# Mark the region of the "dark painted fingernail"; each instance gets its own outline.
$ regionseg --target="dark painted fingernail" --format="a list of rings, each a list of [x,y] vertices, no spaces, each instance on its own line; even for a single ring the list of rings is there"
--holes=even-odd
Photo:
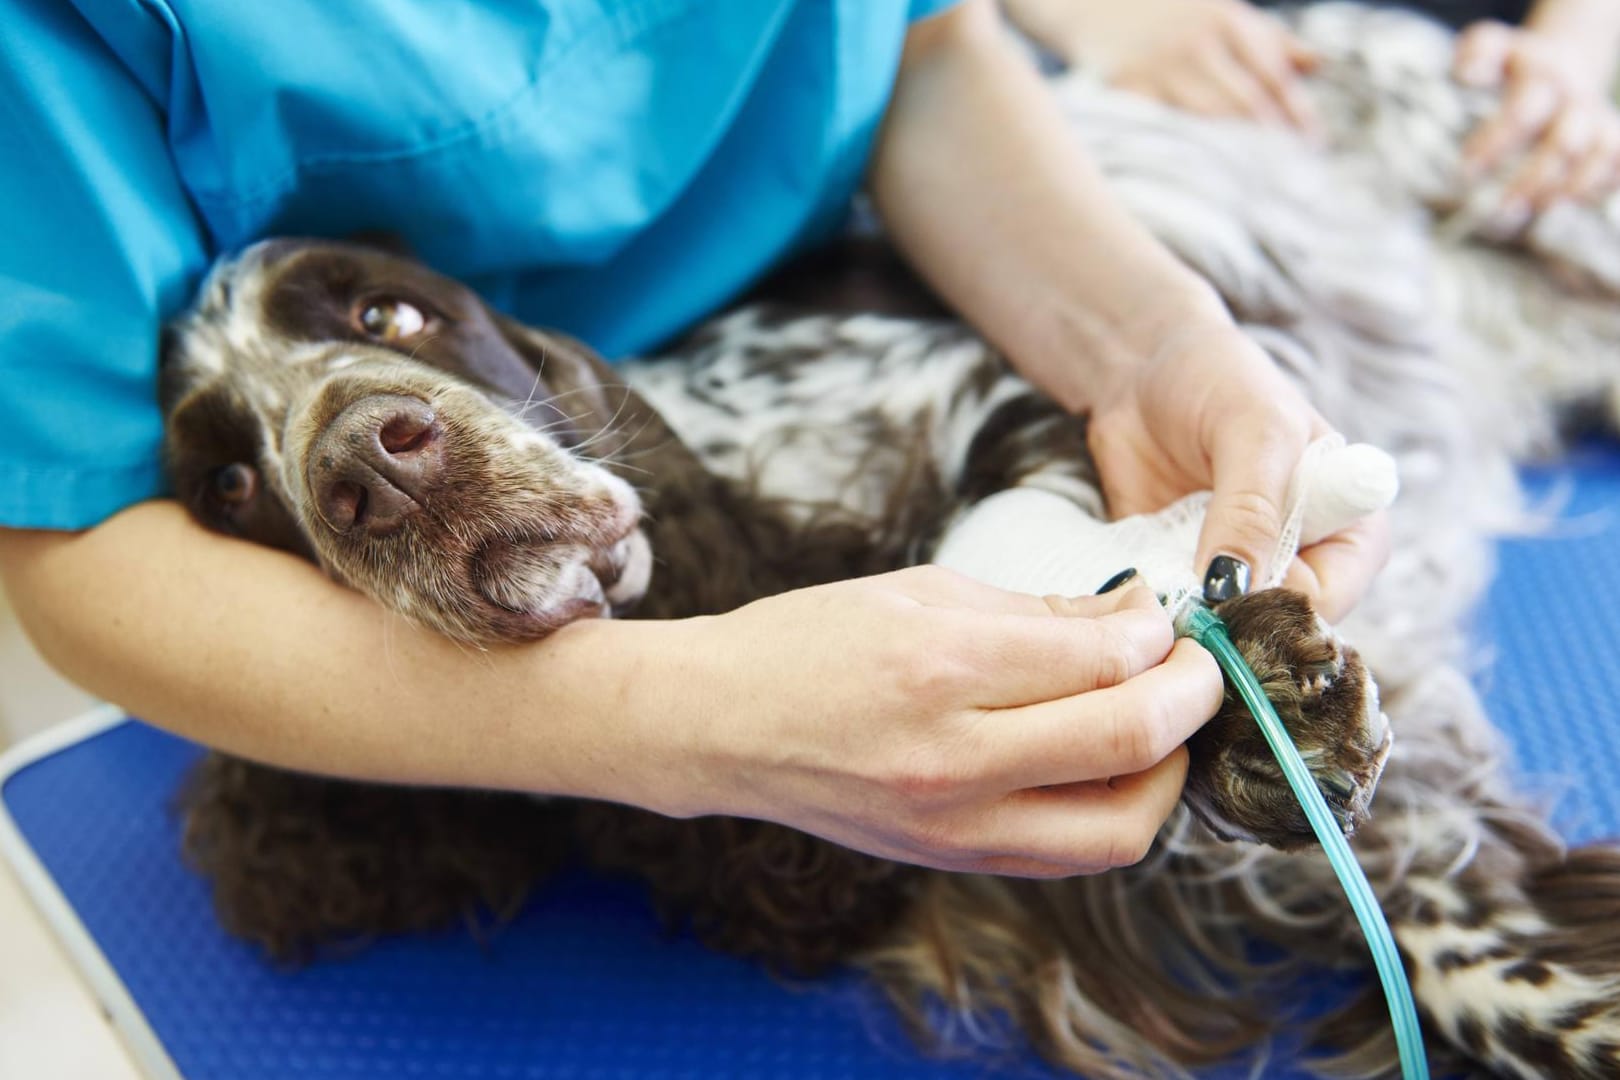
[[[1204,579],[1204,598],[1207,603],[1214,604],[1245,594],[1249,590],[1250,578],[1250,568],[1245,562],[1232,556],[1220,555],[1212,559]]]
[[[1138,572],[1136,568],[1132,567],[1123,570],[1113,576],[1096,591],[1096,595],[1106,594],[1122,586],[1136,577]]]

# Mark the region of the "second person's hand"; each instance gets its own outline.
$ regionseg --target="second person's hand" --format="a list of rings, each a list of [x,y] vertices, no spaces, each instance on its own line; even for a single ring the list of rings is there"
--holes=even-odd
[[[1244,119],[1314,133],[1319,125],[1301,78],[1319,62],[1314,52],[1277,19],[1242,0],[1018,0],[1006,6],[1012,19],[1069,61],[1087,64],[1110,84],[1199,115]]]
[[[1533,215],[1560,199],[1595,201],[1620,188],[1620,113],[1608,94],[1613,61],[1588,59],[1587,42],[1494,22],[1478,22],[1458,38],[1454,72],[1459,81],[1471,86],[1501,89],[1501,101],[1495,112],[1472,132],[1464,146],[1465,174],[1473,181],[1500,173],[1504,185],[1497,214],[1498,227],[1509,232],[1523,226]]]
[[[1268,356],[1228,320],[1188,321],[1161,336],[1158,348],[1139,362],[1116,368],[1092,406],[1089,438],[1111,514],[1117,517],[1155,511],[1194,491],[1212,490],[1214,494],[1200,538],[1197,566],[1219,599],[1243,591],[1279,570],[1269,564],[1283,529],[1289,483],[1309,443],[1333,430]],[[1388,559],[1387,515],[1378,513],[1302,551],[1283,572],[1285,584],[1306,593],[1325,617],[1335,622],[1354,607]]]

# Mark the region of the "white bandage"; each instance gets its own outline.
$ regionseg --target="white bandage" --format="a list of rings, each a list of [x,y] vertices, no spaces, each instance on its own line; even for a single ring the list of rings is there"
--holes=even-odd
[[[1268,586],[1279,584],[1291,560],[1300,548],[1311,546],[1371,514],[1392,504],[1399,490],[1398,470],[1392,456],[1369,444],[1346,445],[1341,435],[1333,434],[1317,440],[1308,447],[1291,480],[1288,497],[1288,514],[1270,565],[1273,571]]]
[[[973,506],[949,528],[932,561],[1008,591],[1069,596],[1089,595],[1120,570],[1131,566],[1166,599],[1173,614],[1202,591],[1201,570],[1195,566],[1197,543],[1211,493],[1195,493],[1158,512],[1101,522],[1066,498],[1039,488],[1019,487],[995,494]],[[1277,586],[1299,546],[1313,544],[1392,502],[1399,487],[1395,463],[1387,453],[1365,444],[1347,446],[1338,435],[1313,442],[1300,462],[1289,488],[1287,518],[1267,576],[1257,587]]]

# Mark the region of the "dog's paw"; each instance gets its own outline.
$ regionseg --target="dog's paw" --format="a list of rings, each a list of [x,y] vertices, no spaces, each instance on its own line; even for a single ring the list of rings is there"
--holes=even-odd
[[[1370,800],[1392,744],[1389,725],[1380,708],[1377,689],[1364,663],[1314,611],[1302,593],[1272,588],[1227,600],[1217,607],[1233,641],[1260,680],[1345,834],[1352,834],[1368,817]],[[1184,795],[1192,811],[1221,838],[1256,841],[1287,850],[1315,841],[1303,812],[1257,724],[1235,691],[1229,688],[1220,711],[1188,744],[1192,756]]]

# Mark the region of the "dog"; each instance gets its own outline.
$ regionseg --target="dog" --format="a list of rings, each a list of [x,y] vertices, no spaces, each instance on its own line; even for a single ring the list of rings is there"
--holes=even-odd
[[[404,255],[329,241],[273,240],[221,261],[166,341],[162,392],[174,489],[204,525],[307,558],[390,609],[468,643],[536,639],[579,617],[681,617],[729,610],[763,594],[926,562],[967,510],[999,492],[1035,485],[1104,517],[1082,423],[1030,388],[969,330],[878,274],[886,315],[840,311],[826,290],[789,280],[707,325],[659,358],[611,369],[567,336],[522,326]],[[1339,638],[1296,594],[1266,589],[1220,607],[1341,816],[1401,944],[1436,1059],[1520,1077],[1620,1074],[1620,849],[1567,849],[1501,775],[1495,739],[1465,675],[1462,620],[1486,581],[1489,530],[1515,512],[1511,462],[1556,444],[1570,417],[1614,424],[1618,224],[1601,211],[1554,207],[1521,236],[1473,238],[1442,230],[1459,139],[1492,102],[1447,80],[1448,39],[1411,15],[1331,5],[1296,16],[1299,32],[1326,56],[1316,87],[1338,151],[1327,157],[1280,134],[1194,120],[1065,76],[1053,88],[1124,200],[1167,244],[1218,288],[1240,321],[1341,430],[1393,452],[1405,487],[1392,515],[1397,555]],[[1247,1050],[1278,1028],[1276,997],[1309,966],[1365,967],[1365,954],[1324,860],[1313,854],[1274,763],[1235,700],[1190,745],[1189,797],[1141,862],[1090,878],[1043,882],[932,872],[861,855],[771,823],[720,818],[674,821],[622,806],[344,783],[211,756],[184,795],[187,855],[212,879],[223,924],[281,957],[306,957],[327,943],[514,911],[526,891],[568,851],[645,880],[662,909],[713,945],[797,973],[850,963],[866,969],[922,1031],[932,1002],[967,1023],[1008,1015],[1049,1059],[1090,1077],[1165,1075]],[[1395,1059],[1385,1013],[1371,992],[1316,1028],[1338,1074],[1389,1076]],[[1249,948],[1259,939],[1285,958],[1257,967]]]

